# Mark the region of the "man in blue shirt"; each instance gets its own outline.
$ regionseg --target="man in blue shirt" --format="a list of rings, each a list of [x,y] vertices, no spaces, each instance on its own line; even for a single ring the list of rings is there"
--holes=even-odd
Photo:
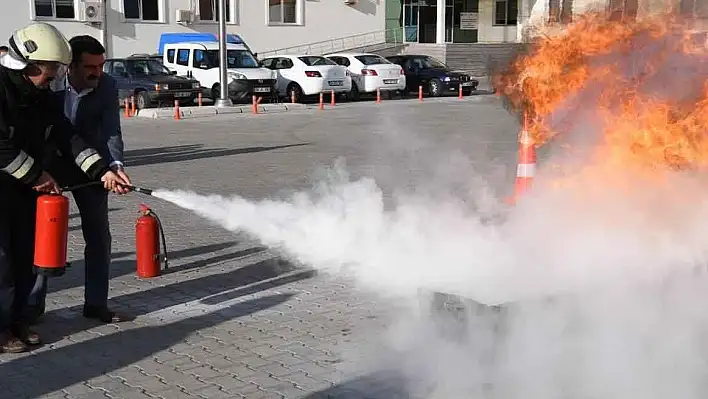
[[[102,72],[105,61],[105,49],[99,41],[87,35],[73,37],[69,42],[72,50],[72,61],[65,79],[58,80],[53,88],[66,116],[85,140],[96,148],[103,157],[108,160],[111,169],[126,182],[131,183],[124,170],[123,159],[123,144],[120,120],[120,106],[115,80]],[[83,312],[85,317],[108,323],[120,322],[127,318],[110,310],[107,305],[109,288],[111,253],[111,237],[108,212],[108,193],[102,186],[90,186],[74,190],[72,194],[80,213],[82,230],[85,242],[85,302]],[[65,185],[81,184],[87,181],[78,168],[59,158],[53,171],[58,181]],[[43,313],[46,294],[46,280],[43,289],[29,299],[30,317],[35,319]],[[128,192],[126,187],[119,187],[114,191],[123,195]]]

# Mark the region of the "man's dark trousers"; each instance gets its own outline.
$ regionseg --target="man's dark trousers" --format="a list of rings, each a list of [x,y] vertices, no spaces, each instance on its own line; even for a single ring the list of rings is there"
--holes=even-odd
[[[35,282],[35,275],[33,271],[36,210],[36,204],[38,193],[14,181],[8,181],[0,179],[0,320],[1,328],[8,328],[11,323],[25,321],[27,299]]]
[[[112,241],[108,216],[108,194],[101,185],[81,188],[71,192],[80,212],[82,232],[85,242],[84,258],[85,262],[85,305],[97,307],[106,307],[109,288],[109,279],[111,256],[111,245]],[[29,297],[29,305],[34,319],[44,312],[47,290],[47,283],[45,278],[43,287]]]

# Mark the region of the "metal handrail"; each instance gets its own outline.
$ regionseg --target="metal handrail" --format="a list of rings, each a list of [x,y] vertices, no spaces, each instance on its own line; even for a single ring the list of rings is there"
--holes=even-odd
[[[386,43],[389,44],[402,44],[404,41],[404,34],[402,27],[369,32],[310,43],[302,45],[264,51],[258,51],[258,58],[290,53],[294,54],[317,55],[322,55],[327,53],[340,52],[355,48]],[[373,39],[367,42],[369,36]]]

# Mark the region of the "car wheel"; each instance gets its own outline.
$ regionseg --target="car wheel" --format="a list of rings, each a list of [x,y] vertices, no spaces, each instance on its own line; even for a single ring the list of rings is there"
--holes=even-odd
[[[211,90],[211,98],[214,102],[220,98],[220,85],[218,84],[214,84]]]
[[[442,85],[440,80],[436,78],[430,80],[428,87],[429,95],[433,97],[438,97],[442,95]]]
[[[287,99],[290,103],[294,97],[294,103],[300,103],[303,99],[303,93],[301,87],[296,83],[291,83],[287,88],[286,93],[287,91],[288,97]]]
[[[150,108],[152,104],[149,96],[147,92],[143,91],[140,91],[136,93],[136,108],[139,109],[143,109]]]
[[[348,96],[349,100],[354,101],[358,101],[360,98],[360,93],[358,88],[356,84],[352,82],[352,85],[351,90]]]

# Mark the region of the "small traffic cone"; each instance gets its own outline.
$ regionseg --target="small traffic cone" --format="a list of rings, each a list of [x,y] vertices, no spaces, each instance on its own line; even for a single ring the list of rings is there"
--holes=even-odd
[[[379,104],[381,103],[381,95],[380,88],[377,88],[376,97],[376,103]]]
[[[137,116],[137,114],[135,96],[131,96],[131,116]]]
[[[126,96],[126,98],[124,98],[124,117],[129,118],[131,117],[130,110],[129,100]]]
[[[335,94],[334,90],[331,90],[331,95],[330,104],[331,106],[335,106],[336,105]]]
[[[319,97],[319,110],[324,110],[324,99],[323,94],[324,93],[320,92]]]
[[[463,92],[462,87],[463,89],[462,83],[460,83],[458,89],[458,97],[459,99],[463,99]]]
[[[260,102],[260,98],[259,98],[255,95],[253,95],[252,98],[252,114],[257,114],[259,113],[258,106]]]
[[[175,120],[181,120],[181,114],[179,106],[179,100],[174,100],[174,116],[173,116]]]
[[[418,100],[421,102],[423,102],[423,86],[421,85],[419,86],[418,95]]]
[[[526,117],[524,117],[524,125],[519,138],[519,158],[515,183],[515,187],[514,196],[506,201],[511,204],[517,203],[522,196],[531,189],[535,175],[536,163],[536,155],[535,144],[528,130],[528,125]]]

